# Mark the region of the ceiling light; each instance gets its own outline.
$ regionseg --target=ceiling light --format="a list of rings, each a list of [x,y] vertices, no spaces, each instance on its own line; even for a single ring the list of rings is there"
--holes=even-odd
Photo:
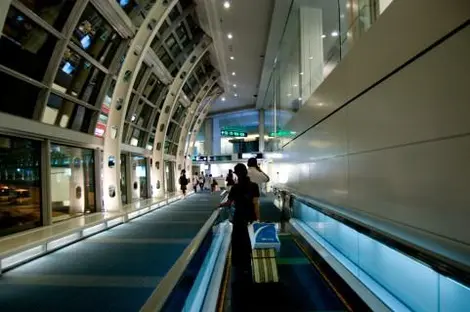
[[[320,107],[324,105],[324,104],[320,102],[316,104],[318,105],[316,106],[320,106]]]
[[[224,101],[227,99],[224,97],[222,97],[221,100]]]
[[[230,60],[234,60],[234,56],[230,56]]]
[[[233,87],[236,88],[238,86],[235,84],[233,84]]]
[[[341,13],[340,18],[344,18],[345,16],[346,15],[342,14]]]
[[[298,100],[301,101],[302,101],[302,97],[299,97]]]
[[[305,73],[301,72],[298,74],[302,75]]]
[[[331,34],[332,37],[337,37],[338,36],[338,32],[337,31],[333,31]]]
[[[309,60],[313,60],[313,56],[311,56],[310,55]]]
[[[323,34],[321,37],[324,38],[326,38],[326,35]]]
[[[294,84],[293,87],[298,87],[298,85],[296,84]]]
[[[293,94],[288,93],[287,96],[289,97]]]
[[[238,97],[238,94],[236,93],[233,95],[236,97]]]
[[[237,74],[234,72],[232,72],[232,76],[235,76]]]
[[[232,39],[233,37],[234,36],[230,33],[227,34],[228,39]]]
[[[230,7],[231,6],[229,1],[224,1],[224,4],[223,5],[225,9],[229,9]]]

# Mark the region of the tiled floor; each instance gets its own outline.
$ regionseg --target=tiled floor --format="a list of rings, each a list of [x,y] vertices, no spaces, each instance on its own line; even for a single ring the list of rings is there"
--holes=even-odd
[[[220,199],[217,195],[199,194],[177,202],[107,231],[62,249],[5,273],[0,279],[0,311],[138,311],[160,280],[170,268],[213,211]]]

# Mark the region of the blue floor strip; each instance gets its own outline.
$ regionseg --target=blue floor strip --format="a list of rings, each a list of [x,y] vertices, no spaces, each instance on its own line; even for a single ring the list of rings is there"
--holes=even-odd
[[[139,311],[158,283],[171,267],[214,210],[220,200],[219,195],[197,194],[186,199],[173,203],[166,207],[62,249],[7,272],[0,277],[0,311]]]

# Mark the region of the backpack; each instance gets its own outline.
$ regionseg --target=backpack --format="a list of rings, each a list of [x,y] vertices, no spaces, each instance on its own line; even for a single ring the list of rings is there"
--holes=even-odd
[[[185,186],[188,184],[188,180],[183,176],[182,175],[179,179],[179,184]]]

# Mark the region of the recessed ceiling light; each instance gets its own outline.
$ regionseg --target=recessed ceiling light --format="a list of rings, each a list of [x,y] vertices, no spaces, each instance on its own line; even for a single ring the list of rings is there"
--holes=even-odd
[[[320,106],[320,107],[324,105],[324,104],[320,102],[316,104],[318,105],[316,106]]]
[[[310,55],[309,60],[313,60],[313,56],[311,56]]]
[[[326,38],[326,35],[323,34],[321,37],[324,38]]]
[[[227,99],[224,97],[222,97],[221,100],[224,101]]]
[[[230,56],[230,60],[234,60],[234,56]]]
[[[293,87],[298,87],[298,85],[296,84],[294,84]]]
[[[229,1],[224,1],[224,4],[223,5],[225,9],[229,9],[230,7],[231,6]]]
[[[287,96],[289,97],[293,94],[288,93]]]
[[[238,86],[235,84],[233,84],[233,87],[236,88]]]
[[[237,74],[234,72],[232,72],[232,76],[235,76]]]
[[[230,33],[227,34],[228,39],[232,39],[233,37],[234,36]]]
[[[301,72],[298,74],[302,75],[305,73]]]
[[[238,97],[238,94],[236,93],[233,95],[236,97]]]
[[[299,97],[298,100],[301,101],[302,101],[302,97]]]
[[[331,34],[332,37],[337,37],[338,36],[338,32],[337,31],[333,31]]]

